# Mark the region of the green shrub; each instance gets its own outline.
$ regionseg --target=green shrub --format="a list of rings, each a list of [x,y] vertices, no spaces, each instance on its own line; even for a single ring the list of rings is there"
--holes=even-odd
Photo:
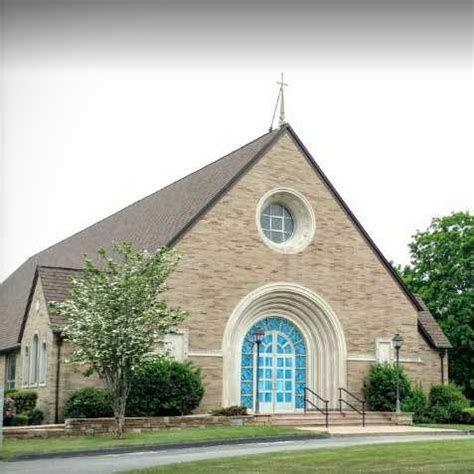
[[[31,425],[40,425],[42,424],[44,419],[44,415],[42,411],[36,408],[24,414],[28,417],[28,424]]]
[[[211,414],[215,416],[238,416],[247,415],[247,408],[242,406],[228,406],[230,407],[225,407],[216,409],[211,411]]]
[[[416,386],[406,398],[402,401],[401,407],[403,412],[413,412],[413,421],[416,423],[421,423],[429,421],[427,410],[428,401],[425,392],[421,386]]]
[[[66,418],[90,418],[109,417],[113,416],[112,408],[105,390],[91,387],[87,387],[76,391],[68,400],[65,405],[64,413]]]
[[[131,383],[131,389],[128,400],[126,412],[127,416],[160,416],[185,415],[190,413],[199,405],[204,393],[200,370],[188,363],[183,363],[163,357],[157,357],[147,362],[132,374]]]
[[[463,410],[469,407],[469,403],[467,399],[460,389],[453,385],[437,385],[431,387],[429,399],[429,415],[432,421],[436,423],[457,423],[462,422],[463,416]]]
[[[16,413],[25,413],[34,409],[35,408],[38,396],[36,392],[27,390],[14,390],[7,392],[8,398],[13,399],[15,405]]]
[[[463,409],[462,413],[461,422],[466,424],[470,424],[474,425],[474,407],[469,407],[471,408],[467,408]]]
[[[29,420],[27,415],[23,413],[22,414],[18,414],[13,417],[11,421],[11,426],[21,426],[28,425]]]
[[[11,426],[11,425],[13,418],[16,414],[16,409],[15,404],[13,399],[7,396],[4,400],[3,415],[3,426]]]
[[[410,395],[412,391],[410,382],[402,368],[398,369],[395,365],[386,363],[384,364],[376,364],[371,367],[367,378],[364,384],[364,393],[370,409],[376,411],[395,411],[396,405],[396,397],[397,377],[400,376],[400,400],[403,401]]]

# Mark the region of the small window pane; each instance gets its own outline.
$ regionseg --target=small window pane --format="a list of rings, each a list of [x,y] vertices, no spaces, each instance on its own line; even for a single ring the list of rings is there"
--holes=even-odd
[[[275,243],[282,243],[289,239],[293,233],[294,229],[294,223],[291,214],[287,208],[279,204],[271,204],[263,210],[260,220],[261,227],[265,236]]]

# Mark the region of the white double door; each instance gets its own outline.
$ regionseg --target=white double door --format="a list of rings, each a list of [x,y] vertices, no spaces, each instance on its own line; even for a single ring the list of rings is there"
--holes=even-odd
[[[260,353],[254,384],[254,398],[256,401],[256,387],[258,382],[258,391],[259,409],[260,413],[290,412],[295,410],[295,356],[293,344],[285,334],[278,331],[267,331],[261,344]]]

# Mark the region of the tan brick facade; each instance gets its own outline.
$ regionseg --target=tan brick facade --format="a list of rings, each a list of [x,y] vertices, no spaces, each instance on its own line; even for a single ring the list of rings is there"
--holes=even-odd
[[[440,382],[440,354],[428,347],[418,330],[416,309],[390,273],[382,264],[371,247],[303,155],[291,137],[286,132],[261,159],[207,212],[175,246],[183,258],[177,270],[170,279],[167,300],[190,311],[191,316],[184,326],[189,329],[189,359],[202,369],[206,391],[200,412],[222,405],[223,335],[230,316],[240,301],[253,291],[267,284],[278,282],[293,282],[322,297],[332,309],[343,329],[347,347],[347,387],[359,393],[364,379],[376,355],[376,338],[390,338],[399,331],[405,339],[403,350],[404,365],[411,377],[428,389],[431,384]],[[316,227],[314,240],[299,254],[283,254],[271,249],[263,242],[258,232],[256,210],[262,195],[280,186],[294,189],[306,197],[315,213]],[[45,411],[47,422],[54,421],[56,378],[57,345],[50,328],[40,282],[34,293],[22,342],[22,354],[36,333],[48,345],[48,378],[45,386],[36,388],[39,394],[39,407]],[[96,378],[86,379],[70,365],[63,363],[71,354],[70,344],[63,344],[62,349],[59,388],[59,415],[61,420],[65,401],[79,387],[99,384]],[[22,366],[17,363],[18,380],[21,387]]]
[[[222,338],[228,318],[238,303],[251,291],[265,284],[280,281],[296,282],[320,295],[332,306],[344,329],[349,354],[375,354],[375,339],[381,337],[390,338],[399,331],[405,339],[403,351],[406,358],[417,360],[428,355],[430,360],[419,373],[420,379],[439,380],[438,354],[430,349],[420,351],[421,337],[417,328],[417,311],[380,261],[322,181],[316,174],[290,137],[286,134],[273,147],[178,243],[177,248],[183,259],[178,269],[171,279],[168,300],[173,304],[178,304],[192,312],[188,323],[190,352],[220,351],[222,344]],[[282,185],[300,191],[310,202],[316,214],[316,234],[314,240],[303,252],[293,255],[281,254],[270,249],[261,241],[256,224],[256,208],[261,197],[270,190]],[[348,362],[348,387],[356,390],[360,387],[368,366],[358,362]],[[203,408],[215,405],[221,397],[217,380],[207,390]],[[194,361],[206,372],[205,365],[195,356]]]

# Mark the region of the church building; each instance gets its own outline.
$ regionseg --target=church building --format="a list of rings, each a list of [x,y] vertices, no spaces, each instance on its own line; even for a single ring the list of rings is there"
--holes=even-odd
[[[202,370],[206,392],[199,413],[221,406],[242,405],[255,412],[257,392],[260,413],[296,413],[304,410],[306,387],[329,401],[330,408],[338,405],[339,387],[359,395],[371,364],[394,361],[393,337],[398,333],[404,338],[399,360],[410,378],[428,391],[431,385],[446,382],[448,341],[422,300],[408,290],[288,123],[278,127],[220,159],[29,258],[0,285],[0,385],[4,380],[6,389],[21,388],[38,391],[38,407],[45,412],[45,423],[62,422],[64,403],[78,388],[101,384],[97,378],[86,378],[68,361],[72,347],[60,334],[64,322],[48,310],[48,302],[67,299],[71,277],[82,268],[84,255],[94,256],[99,247],[110,247],[112,242],[132,241],[134,247],[152,252],[165,245],[175,248],[183,258],[170,279],[166,300],[191,312],[183,327],[166,339],[174,358],[191,361]]]

